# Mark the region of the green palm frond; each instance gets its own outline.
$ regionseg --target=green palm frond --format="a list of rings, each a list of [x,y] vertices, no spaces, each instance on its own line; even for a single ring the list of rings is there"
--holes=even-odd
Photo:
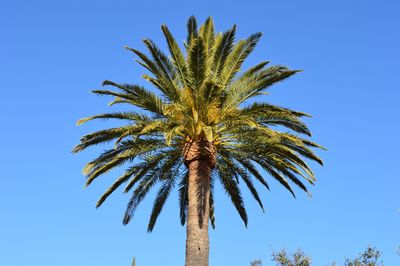
[[[164,205],[172,189],[174,188],[176,180],[179,176],[179,169],[183,161],[178,159],[181,157],[177,155],[176,160],[173,161],[172,165],[170,165],[168,170],[166,170],[166,167],[162,170],[167,171],[162,174],[161,178],[163,181],[163,183],[157,194],[153,207],[148,226],[148,232],[151,232],[154,228],[158,217],[161,212]]]
[[[92,133],[86,135],[81,138],[80,143],[73,148],[72,152],[75,153],[82,151],[91,146],[97,145],[103,143],[107,143],[111,141],[119,138],[124,135],[132,135],[141,131],[142,126],[134,125],[122,126],[124,127],[113,128],[102,130]]]
[[[226,87],[231,81],[234,78],[235,74],[239,72],[244,61],[247,57],[253,50],[260,39],[262,35],[261,33],[257,33],[252,35],[247,39],[243,41],[238,42],[234,47],[228,58],[226,59],[226,63],[223,68],[221,75],[219,78],[221,87]]]
[[[163,24],[162,29],[162,30],[165,36],[169,49],[170,54],[174,65],[179,76],[182,87],[186,87],[187,83],[188,74],[187,71],[186,61],[184,56],[179,46],[170,32],[167,26]]]
[[[246,80],[251,78],[260,71],[263,70],[266,65],[269,64],[270,61],[264,61],[250,68],[239,75],[239,77],[237,77],[236,82],[241,82],[246,81]]]
[[[188,34],[187,35],[186,46],[189,47],[191,46],[193,40],[197,38],[198,36],[197,22],[195,17],[193,16],[192,16],[188,19],[187,26],[187,30]]]
[[[152,83],[156,85],[171,101],[175,101],[179,99],[179,89],[178,85],[176,81],[176,72],[174,67],[172,63],[168,57],[149,39],[145,39],[144,42],[146,46],[152,55],[154,61],[160,70],[157,76],[159,79]],[[151,81],[150,77],[146,78],[146,75],[145,78]],[[158,82],[156,81],[161,80]]]
[[[127,209],[124,216],[123,223],[126,224],[130,221],[137,207],[140,203],[145,197],[151,188],[157,183],[161,181],[167,180],[172,177],[168,175],[174,166],[180,160],[180,156],[175,153],[164,157],[164,160],[158,161],[156,167],[147,170],[146,174],[141,180],[138,186],[133,192],[133,194],[128,204]],[[162,206],[160,206],[153,210],[152,217],[149,224],[149,231],[151,231],[154,225],[158,215],[162,208]],[[159,199],[159,205],[163,205],[162,199]]]
[[[174,186],[175,182],[175,178],[171,178],[163,182],[162,186],[158,192],[153,207],[148,226],[148,232],[151,232],[154,228],[157,219],[164,205],[166,200]]]
[[[215,37],[215,32],[213,20],[211,17],[208,17],[205,22],[200,28],[199,30],[199,34],[203,40],[204,42],[208,57],[209,56],[212,54],[212,51],[211,51],[214,45]]]
[[[101,154],[95,159],[86,164],[83,170],[84,174],[89,176],[93,171],[102,166],[116,159],[129,156],[134,157],[146,153],[150,152],[153,150],[162,148],[162,142],[157,139],[135,139],[134,141],[130,140],[122,142],[116,146],[112,149],[107,150]]]
[[[95,90],[92,92],[101,95],[105,95],[114,96],[118,99],[122,99],[127,101],[133,105],[136,106],[160,116],[163,116],[164,103],[163,103],[162,99],[153,93],[149,91],[143,87],[137,85],[123,84],[119,84],[107,80],[103,82],[103,86],[112,86],[122,90],[124,93],[116,93],[112,91],[104,90]]]
[[[181,225],[185,225],[187,216],[188,197],[187,192],[188,194],[188,183],[189,173],[190,172],[186,171],[185,172],[182,176],[181,180],[179,184],[179,201],[180,213],[180,217]]]
[[[248,222],[247,213],[243,201],[240,190],[237,183],[236,178],[237,172],[234,171],[234,168],[232,168],[233,162],[228,159],[229,158],[219,156],[216,167],[218,172],[218,177],[221,184],[223,188],[227,194],[230,198],[237,211],[242,219],[246,227]]]
[[[269,165],[262,162],[260,162],[260,164],[265,171],[266,171],[272,176],[292,194],[295,199],[296,197],[296,196],[292,188],[285,177],[280,174]]]
[[[214,183],[215,177],[213,173],[212,172],[210,179],[210,191],[209,206],[210,204],[209,213],[209,217],[211,224],[212,228],[215,229],[215,211],[214,194]]]
[[[258,203],[262,210],[264,211],[264,208],[258,193],[251,179],[251,178],[246,171],[245,171],[241,168],[236,166],[235,169],[238,174],[242,179],[243,180],[250,191],[254,198]]]
[[[193,40],[189,52],[187,62],[189,67],[190,81],[189,85],[193,93],[196,93],[197,91],[203,83],[206,76],[206,48],[203,41],[201,37],[199,37]]]
[[[152,171],[159,169],[159,165],[161,160],[162,162],[168,156],[167,152],[160,152],[159,154],[147,156],[144,160],[142,160],[144,161],[137,166],[141,169],[137,171],[135,176],[129,182],[124,189],[124,193],[126,193],[130,191],[142,178]]]
[[[124,47],[129,51],[133,52],[134,54],[140,58],[140,60],[136,59],[137,62],[149,71],[154,75],[156,76],[160,76],[161,74],[159,69],[156,64],[143,53],[138,50],[135,49],[127,46]]]
[[[251,98],[259,95],[263,90],[276,83],[286,79],[299,71],[289,70],[288,68],[281,66],[273,66],[258,72],[254,74],[243,80],[240,79],[233,82],[229,86],[227,95],[227,99],[225,103],[225,108],[228,113],[232,108],[236,108],[240,104]]]
[[[139,185],[139,186],[134,192],[129,202],[128,203],[127,208],[124,215],[123,222],[124,225],[128,224],[129,222],[132,218],[135,211],[137,207],[144,198],[149,191],[159,180],[159,171],[154,170],[150,170],[142,180]]]
[[[233,158],[237,161],[253,176],[263,185],[269,190],[270,190],[268,183],[265,180],[261,173],[257,170],[256,166],[252,163],[252,161],[247,159],[247,158],[240,155],[233,155]]]
[[[128,120],[128,122],[134,122],[138,124],[141,124],[149,122],[153,119],[143,114],[139,114],[134,112],[117,112],[115,113],[110,113],[102,114],[84,118],[78,120],[77,125],[81,125],[89,121],[97,119],[101,119],[106,120],[111,119]]]
[[[217,42],[215,42],[215,46],[214,50],[212,69],[211,67],[212,76],[211,80],[218,80],[218,78],[225,64],[225,62],[231,52],[234,42],[236,31],[236,25],[234,25],[230,30],[224,33],[223,34],[220,38],[217,38]]]
[[[106,199],[120,186],[124,183],[128,181],[132,176],[133,175],[138,172],[141,168],[137,166],[131,166],[133,167],[129,167],[123,175],[122,175],[109,187],[105,193],[101,196],[96,205],[97,208],[101,206]]]

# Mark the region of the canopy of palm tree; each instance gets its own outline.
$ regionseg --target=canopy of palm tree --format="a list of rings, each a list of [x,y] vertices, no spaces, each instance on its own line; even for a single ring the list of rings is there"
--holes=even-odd
[[[195,18],[191,17],[188,22],[188,34],[182,50],[166,25],[161,26],[170,52],[168,56],[149,39],[143,40],[149,54],[127,47],[137,58],[137,62],[149,72],[142,77],[160,92],[155,93],[139,85],[119,83],[106,80],[103,85],[114,89],[93,90],[95,94],[115,97],[109,105],[122,104],[138,107],[142,110],[100,114],[79,120],[78,125],[96,119],[117,119],[127,121],[123,126],[101,130],[84,136],[72,152],[79,152],[91,146],[103,143],[114,142],[113,146],[86,165],[83,171],[87,177],[86,186],[90,185],[98,177],[117,167],[128,164],[126,171],[107,190],[97,203],[97,208],[119,187],[125,183],[124,192],[132,192],[123,220],[124,225],[129,222],[138,206],[152,187],[157,186],[158,190],[147,230],[152,231],[159,215],[171,191],[177,186],[179,195],[181,224],[186,224],[188,203],[188,163],[199,158],[188,158],[190,150],[203,143],[206,147],[199,156],[207,159],[212,167],[210,179],[209,218],[214,227],[214,212],[213,187],[215,179],[219,181],[246,225],[248,220],[239,185],[241,179],[263,210],[263,205],[252,180],[256,180],[269,189],[265,174],[275,179],[294,195],[293,184],[308,193],[304,181],[314,185],[315,178],[313,172],[303,158],[308,158],[322,165],[322,161],[311,149],[323,147],[300,135],[312,136],[310,131],[301,119],[309,114],[261,102],[248,103],[250,99],[264,94],[271,85],[284,80],[299,72],[280,65],[269,66],[268,60],[241,72],[242,64],[256,46],[262,34],[256,33],[243,40],[235,41],[236,25],[224,33],[215,33],[213,21],[210,17],[198,28]],[[199,191],[199,202],[204,195]]]

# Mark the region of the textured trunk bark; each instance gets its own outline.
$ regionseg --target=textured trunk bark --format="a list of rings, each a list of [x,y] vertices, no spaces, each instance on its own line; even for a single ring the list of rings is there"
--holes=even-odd
[[[194,161],[189,164],[188,200],[187,232],[186,247],[186,266],[209,266],[209,243],[208,228],[210,184],[210,179],[211,168],[207,162],[198,160],[199,161]],[[202,190],[205,197],[204,202],[204,207],[198,200],[197,194],[199,190]],[[199,211],[203,214],[203,218],[199,218]],[[200,228],[200,223],[199,219],[202,220],[202,225]]]
[[[188,203],[187,226],[186,253],[186,259],[185,266],[209,266],[209,238],[208,233],[209,215],[210,179],[212,170],[215,164],[215,158],[216,150],[214,144],[203,140],[190,143],[188,143],[185,152],[185,163],[189,171],[188,190]]]

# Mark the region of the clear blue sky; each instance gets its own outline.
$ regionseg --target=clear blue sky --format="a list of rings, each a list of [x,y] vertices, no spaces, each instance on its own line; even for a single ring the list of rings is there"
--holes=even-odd
[[[169,199],[153,233],[148,235],[146,228],[154,193],[141,205],[134,220],[126,227],[122,226],[122,215],[129,196],[118,191],[99,210],[94,209],[97,199],[119,173],[113,171],[84,191],[81,170],[84,164],[105,147],[74,155],[69,152],[83,134],[106,127],[107,123],[95,122],[79,127],[74,124],[81,117],[108,111],[107,103],[110,99],[98,97],[89,92],[98,87],[104,79],[141,83],[140,77],[143,72],[123,46],[142,48],[141,39],[147,37],[166,47],[159,26],[164,23],[169,26],[178,40],[184,40],[186,19],[193,14],[202,22],[209,15],[213,15],[218,31],[223,31],[236,22],[240,38],[261,30],[264,34],[262,41],[247,62],[246,67],[266,59],[305,71],[271,89],[264,100],[313,114],[313,119],[307,119],[315,139],[330,150],[319,153],[326,163],[324,168],[314,165],[318,180],[311,199],[299,191],[297,201],[270,177],[272,190],[261,195],[267,212],[262,213],[250,197],[246,202],[250,218],[247,230],[219,187],[216,202],[216,230],[211,231],[211,265],[249,265],[250,259],[261,258],[268,263],[271,251],[285,247],[291,250],[301,247],[314,258],[314,266],[322,266],[334,260],[342,263],[344,256],[351,257],[362,251],[369,245],[377,246],[382,252],[387,266],[400,265],[400,256],[395,254],[400,242],[399,119],[400,5],[398,1],[339,0],[335,1],[272,1],[268,0],[240,1],[75,1],[2,1],[0,12],[1,146],[0,161],[0,266],[88,266],[130,265],[131,258],[136,255],[138,266],[184,265],[185,229],[180,226],[176,193]]]

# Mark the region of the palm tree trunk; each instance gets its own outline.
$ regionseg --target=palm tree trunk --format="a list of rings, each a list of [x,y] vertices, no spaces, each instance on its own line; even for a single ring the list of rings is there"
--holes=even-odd
[[[188,205],[187,228],[186,253],[186,266],[208,266],[209,258],[209,247],[208,224],[209,211],[210,179],[211,168],[206,161],[197,160],[190,163],[189,168],[188,193]],[[200,202],[197,197],[198,191],[202,191],[201,193],[205,198]],[[199,217],[199,216],[201,212],[203,217]]]
[[[207,141],[198,141],[196,142],[190,143],[185,156],[186,165],[189,171],[188,190],[188,204],[187,227],[186,252],[186,259],[185,266],[209,266],[209,237],[208,232],[209,214],[210,182],[211,172],[215,164],[215,146],[211,143]]]

